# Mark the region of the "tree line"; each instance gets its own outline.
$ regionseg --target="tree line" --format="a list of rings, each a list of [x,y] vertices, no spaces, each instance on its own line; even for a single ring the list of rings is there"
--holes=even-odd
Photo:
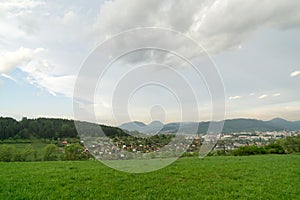
[[[74,160],[87,160],[93,157],[92,156],[88,151],[86,151],[85,147],[81,145],[78,143],[68,145],[63,148],[56,147],[58,146],[54,144],[49,144],[45,146],[42,150],[42,152],[38,152],[31,144],[26,145],[26,147],[22,149],[18,149],[13,145],[0,145],[0,162],[21,162],[44,161],[51,161]],[[38,155],[38,153],[42,153],[42,155]]]
[[[18,121],[12,118],[4,117],[0,117],[0,140],[11,139],[29,139],[32,137],[40,139],[52,139],[56,140],[58,138],[69,138],[78,137],[78,135],[74,121],[75,120],[59,119],[42,118],[34,119],[29,119],[23,116],[22,120]],[[94,124],[86,122],[77,122],[82,124],[79,124],[88,130],[84,130],[89,134],[96,134],[95,129],[101,126],[102,129],[106,136],[127,135],[124,131],[119,128],[102,125]]]

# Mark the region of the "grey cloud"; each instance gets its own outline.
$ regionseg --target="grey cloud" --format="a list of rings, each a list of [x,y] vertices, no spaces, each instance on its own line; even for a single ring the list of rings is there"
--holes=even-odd
[[[95,26],[95,33],[109,35],[137,27],[156,26],[173,29],[187,34],[193,37],[199,42],[208,50],[215,53],[234,48],[238,46],[250,35],[256,30],[260,28],[269,27],[283,30],[299,27],[300,23],[300,16],[299,12],[300,6],[300,2],[296,0],[285,1],[279,0],[268,0],[264,1],[256,0],[244,1],[240,0],[206,1],[190,0],[186,1],[180,0],[176,1],[162,0],[145,1],[135,0],[128,0],[126,1],[118,0],[107,2],[102,6],[98,21]]]

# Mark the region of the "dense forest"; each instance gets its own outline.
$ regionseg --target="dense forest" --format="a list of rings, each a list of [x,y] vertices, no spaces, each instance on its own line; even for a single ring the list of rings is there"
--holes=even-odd
[[[72,138],[78,136],[74,121],[73,120],[44,118],[32,119],[22,118],[22,120],[18,121],[12,118],[4,117],[0,117],[0,140],[12,138],[17,139],[30,139],[31,137],[47,139],[68,138]],[[102,129],[106,136],[127,135],[123,130],[119,128],[102,125],[92,124],[93,123],[82,122],[86,126],[94,128],[100,125]]]

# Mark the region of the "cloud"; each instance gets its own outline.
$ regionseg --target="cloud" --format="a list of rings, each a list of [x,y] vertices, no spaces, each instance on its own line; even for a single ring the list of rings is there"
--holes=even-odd
[[[235,100],[243,98],[240,96],[232,96],[228,98],[230,99],[228,100]]]
[[[271,96],[276,97],[281,96],[281,94],[280,93],[276,93]]]
[[[268,97],[268,95],[266,94],[264,94],[258,97],[260,99],[264,99]]]
[[[273,82],[275,74],[288,74],[294,69],[273,70],[280,62],[272,63],[268,61],[276,58],[285,59],[284,54],[291,56],[290,49],[297,53],[297,46],[294,50],[281,38],[287,38],[295,44],[296,37],[289,31],[279,32],[283,30],[293,30],[300,27],[300,1],[296,0],[285,1],[281,0],[253,0],[249,1],[237,0],[179,0],[175,1],[165,0],[155,0],[147,1],[133,0],[91,1],[88,5],[84,0],[71,2],[54,0],[45,2],[29,0],[10,0],[0,2],[0,73],[10,76],[9,72],[18,67],[23,71],[29,83],[54,95],[61,94],[72,98],[74,83],[81,64],[94,47],[105,39],[120,32],[137,27],[160,27],[173,29],[181,32],[193,38],[208,50],[210,54],[215,54],[214,59],[223,52],[237,50],[243,45],[243,49],[237,52],[248,52],[247,56],[238,53],[231,57],[224,53],[226,58],[220,61],[220,70],[225,81],[228,94],[245,94],[241,96],[230,96],[229,100],[244,99],[238,103],[248,108],[257,106],[258,102],[250,98],[243,98],[249,95],[261,99],[274,96],[275,91],[286,91],[284,98],[270,98],[266,100],[288,100],[286,93],[293,94],[295,99],[297,89],[295,85],[290,85],[286,79],[276,77],[277,81]],[[125,61],[130,64],[142,61],[159,61],[163,62],[169,57],[149,52],[138,54]],[[172,40],[171,43],[177,52],[183,51],[189,55],[198,55],[194,48],[188,48],[187,44],[179,40]],[[274,56],[278,47],[262,44],[257,38],[268,42],[286,44],[287,50],[279,56]],[[135,44],[141,44],[146,37],[142,35],[115,46],[122,48]],[[258,54],[265,56],[264,51],[275,53],[271,57],[264,58],[267,63],[262,66],[258,59],[252,59]],[[159,44],[167,43],[158,35],[153,35],[153,39]],[[48,50],[42,53],[36,48],[42,46]],[[259,88],[267,93],[258,97]],[[270,101],[259,101],[259,104],[266,104]],[[111,80],[115,80],[116,76],[110,76]],[[106,88],[111,89],[112,87],[109,83]],[[245,44],[254,35],[254,39]],[[291,67],[294,60],[289,60]],[[264,38],[265,34],[266,30],[268,39]],[[255,94],[249,94],[254,91],[258,92]],[[257,71],[264,71],[257,75]],[[105,103],[98,106],[105,107]],[[255,50],[249,50],[249,46]],[[164,75],[169,79],[170,75]],[[237,62],[240,58],[242,62]]]
[[[72,97],[75,83],[76,77],[75,75],[55,75],[52,70],[56,67],[50,63],[46,60],[35,60],[20,68],[22,71],[26,73],[28,82],[33,85],[34,85],[39,88],[44,89],[54,96],[58,94],[62,94],[68,97]]]
[[[295,71],[290,74],[291,77],[295,77],[300,75],[300,71]]]
[[[8,1],[0,2],[0,9],[6,10],[15,9],[24,9],[33,8],[38,6],[44,4],[44,3],[40,1],[28,0],[10,0]]]
[[[205,14],[205,17],[201,20],[195,21],[193,25],[200,23],[196,32],[192,32],[192,36],[199,36],[203,38],[203,45],[212,52],[218,52],[237,47],[255,31],[264,27],[269,27],[277,29],[287,29],[299,27],[300,17],[298,10],[300,7],[300,1],[294,1],[284,2],[280,0],[271,1],[271,0],[262,1],[256,0],[247,1],[247,2],[239,0],[225,0],[223,1],[216,1],[208,10]]]
[[[243,109],[235,111],[229,112],[227,117],[230,118],[241,118],[239,117],[248,118],[252,118],[264,120],[269,120],[275,118],[273,117],[278,117],[283,118],[287,120],[291,120],[295,121],[299,120],[300,116],[300,105],[299,101],[294,101],[296,102],[283,102],[279,103],[279,102],[275,104],[259,105],[250,109]]]
[[[3,78],[4,77],[15,82],[17,82],[16,79],[15,79],[12,77],[6,74],[2,73],[0,74]]]
[[[13,52],[5,52],[1,54],[0,55],[0,73],[7,73],[19,66],[29,63],[33,58],[33,56],[39,53],[45,49],[42,48],[32,49],[21,47],[19,49]]]
[[[53,64],[51,72],[44,72],[44,77],[48,73],[50,78],[56,70],[56,77],[74,76],[79,69],[80,63],[95,45],[110,36],[126,30],[138,27],[149,27],[153,26],[174,29],[192,37],[206,48],[211,53],[216,53],[238,48],[246,40],[258,29],[268,27],[285,30],[299,27],[300,16],[299,12],[300,6],[300,1],[267,0],[262,2],[258,0],[247,1],[235,0],[212,1],[208,0],[179,0],[175,1],[161,0],[142,1],[138,0],[122,0],[106,1],[102,4],[94,3],[87,6],[79,1],[70,7],[67,3],[63,4],[57,1],[46,2],[27,0],[14,0],[0,2],[0,12],[3,16],[0,20],[0,34],[2,38],[8,49],[14,49],[19,48],[19,50],[7,55],[2,55],[0,63],[0,73],[7,73],[18,65],[25,65],[31,62],[33,55],[37,55],[28,48],[16,47],[16,43],[28,46],[45,44],[49,54],[44,58]],[[158,60],[164,63],[163,59],[169,59],[168,56],[157,55],[157,57],[152,57],[150,52],[133,59],[125,61],[130,63],[148,60]],[[193,48],[185,48],[185,41],[171,41],[174,48],[189,55],[198,55]],[[133,41],[127,41],[117,47],[119,48],[126,47],[134,43],[143,43],[144,36],[135,37]],[[154,35],[153,40],[164,43],[158,35]],[[48,84],[44,81],[43,88]],[[30,77],[34,79],[35,72]]]
[[[41,58],[40,53],[45,51],[45,49],[41,48],[32,49],[21,47],[18,50],[9,52],[3,52],[0,56],[0,75],[4,77],[13,81],[17,81],[13,78],[7,74],[14,69],[18,68],[25,73],[26,77],[30,84],[34,85],[39,88],[46,89],[49,93],[53,95],[62,94],[68,97],[72,97],[75,80],[76,79],[75,75],[57,75],[53,72],[56,66],[52,65],[49,61]]]
[[[277,0],[264,0],[266,1],[252,0],[247,2],[240,0],[217,0],[213,1],[183,0],[174,1],[162,0],[143,1],[137,0],[117,0],[113,1],[106,1],[101,8],[97,23],[95,25],[95,34],[104,34],[108,36],[130,29],[138,27],[152,26],[170,28],[185,33],[195,39],[211,53],[216,53],[232,49],[238,49],[244,41],[258,29],[268,27],[283,30],[295,28],[300,26],[300,16],[299,12],[300,6],[300,2],[296,0],[287,1]]]

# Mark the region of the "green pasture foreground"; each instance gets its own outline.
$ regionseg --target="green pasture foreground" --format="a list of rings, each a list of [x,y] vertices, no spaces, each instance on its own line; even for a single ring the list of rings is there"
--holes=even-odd
[[[201,160],[196,158],[182,158],[171,165],[160,170],[144,174],[131,174],[117,171],[109,168],[97,161],[60,162],[46,162],[0,163],[0,199],[299,199],[300,195],[300,155],[264,155],[260,156],[238,157],[207,157]]]

